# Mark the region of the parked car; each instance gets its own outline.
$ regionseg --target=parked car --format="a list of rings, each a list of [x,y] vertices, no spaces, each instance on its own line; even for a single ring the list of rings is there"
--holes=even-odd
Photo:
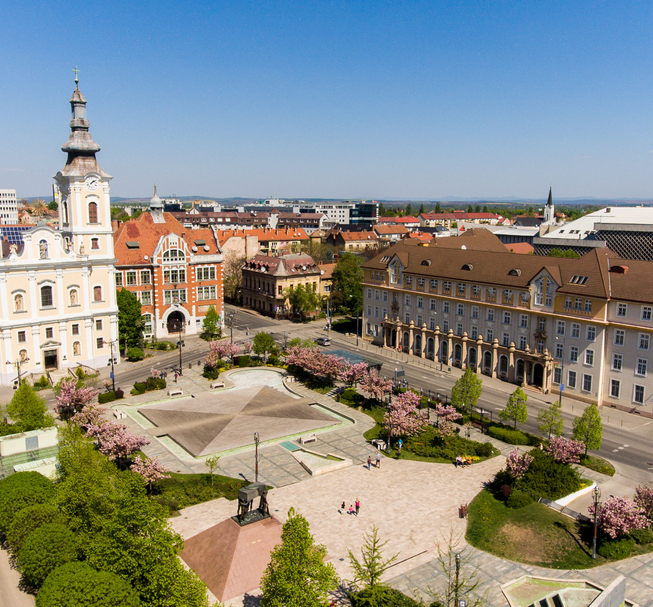
[[[319,345],[324,346],[330,346],[331,344],[331,340],[328,338],[321,337],[316,339],[316,343]]]

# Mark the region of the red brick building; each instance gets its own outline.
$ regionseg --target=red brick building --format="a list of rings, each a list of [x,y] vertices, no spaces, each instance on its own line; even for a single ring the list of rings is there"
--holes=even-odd
[[[223,257],[215,232],[211,229],[187,229],[169,213],[163,213],[161,202],[155,192],[149,212],[145,212],[137,219],[126,222],[114,232],[114,247],[116,259],[116,287],[128,289],[137,295],[142,305],[142,313],[146,320],[145,337],[165,338],[176,335],[180,329],[187,334],[201,333],[201,325],[209,308],[212,304],[222,319],[224,307],[223,300],[222,265]]]

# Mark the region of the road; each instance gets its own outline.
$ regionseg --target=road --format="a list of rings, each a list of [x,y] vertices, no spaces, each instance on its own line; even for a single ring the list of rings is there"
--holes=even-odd
[[[620,471],[638,482],[651,482],[653,478],[653,421],[604,407],[602,414],[604,425],[603,442],[599,454],[620,466]],[[279,343],[283,343],[286,332],[288,340],[294,337],[315,338],[325,335],[323,322],[300,324],[264,317],[250,311],[227,305],[226,314],[234,313],[233,338],[235,342],[251,341],[256,332],[263,330],[270,332]],[[144,380],[149,374],[151,366],[169,372],[179,365],[179,352],[157,354],[155,361],[145,361],[131,365],[122,365],[116,369],[117,385],[127,391],[135,381]],[[409,364],[404,364],[406,379],[410,387],[443,394],[449,397],[457,376],[436,372]],[[492,412],[493,419],[497,419],[497,413],[504,407],[509,395],[515,389],[514,385],[483,377],[484,383],[483,392],[478,405]],[[397,363],[381,348],[373,352],[368,352],[356,347],[355,341],[331,330],[332,347],[325,348],[325,352],[336,349],[362,354],[383,363],[381,373],[389,377],[393,376]],[[537,433],[537,413],[556,399],[554,395],[545,395],[529,390],[527,394],[529,415],[528,422],[518,426],[529,432]],[[209,348],[207,343],[195,337],[184,339],[186,343],[182,353],[184,367],[188,367],[189,362],[195,366],[203,359]],[[582,413],[586,405],[568,398],[563,398],[563,414],[565,434],[570,436],[573,419]],[[228,326],[225,336],[230,337],[232,332]]]

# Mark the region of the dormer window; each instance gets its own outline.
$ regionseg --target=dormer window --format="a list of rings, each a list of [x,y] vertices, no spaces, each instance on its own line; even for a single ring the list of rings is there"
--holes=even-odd
[[[521,276],[521,269],[513,269],[509,271],[509,275],[512,276]]]

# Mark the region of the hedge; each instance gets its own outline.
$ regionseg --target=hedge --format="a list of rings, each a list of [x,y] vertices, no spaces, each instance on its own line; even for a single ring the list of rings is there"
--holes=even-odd
[[[28,506],[50,502],[54,495],[54,484],[40,473],[31,471],[29,472],[18,472],[0,481],[0,531],[6,533],[18,512]]]
[[[520,445],[529,445],[529,438],[524,433],[519,430],[512,430],[495,426],[490,426],[488,429],[488,435],[496,439],[509,444]]]

